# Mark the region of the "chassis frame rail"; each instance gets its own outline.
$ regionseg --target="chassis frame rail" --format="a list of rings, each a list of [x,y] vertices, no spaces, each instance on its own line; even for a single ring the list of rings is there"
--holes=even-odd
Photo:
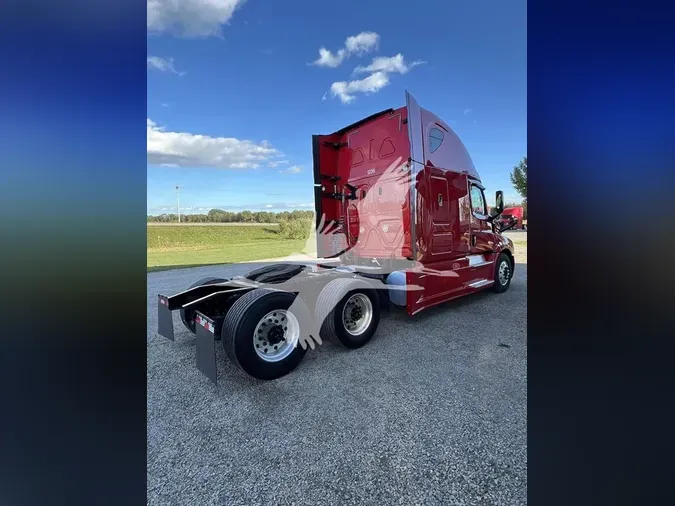
[[[173,322],[173,311],[193,307],[218,297],[235,295],[233,294],[249,291],[257,286],[256,283],[248,281],[241,282],[237,280],[218,284],[199,286],[171,296],[167,296],[162,294],[158,294],[158,334],[172,341],[175,341],[175,336]],[[216,333],[219,337],[220,332]]]

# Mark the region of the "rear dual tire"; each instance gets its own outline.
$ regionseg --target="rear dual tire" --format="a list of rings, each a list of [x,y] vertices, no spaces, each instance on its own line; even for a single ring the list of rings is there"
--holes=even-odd
[[[224,319],[221,335],[222,344],[229,359],[249,375],[262,380],[271,380],[279,378],[293,371],[303,359],[307,351],[300,342],[316,331],[316,322],[322,323],[319,333],[321,338],[351,349],[362,347],[373,337],[380,320],[380,296],[367,282],[346,278],[339,278],[331,281],[322,289],[317,299],[315,314],[311,314],[303,300],[290,292],[265,288],[257,288],[240,297],[231,307]]]
[[[321,291],[317,299],[315,315],[320,326],[320,338],[351,349],[359,348],[371,340],[378,327],[380,318],[380,300],[378,292],[368,283],[359,279],[347,278],[337,278],[328,283]]]
[[[277,379],[289,373],[297,367],[306,353],[300,342],[312,325],[311,315],[304,302],[292,293],[283,291],[264,288],[257,288],[245,294],[232,305],[224,320],[221,335],[221,339],[226,355],[246,373],[258,379],[267,380]]]

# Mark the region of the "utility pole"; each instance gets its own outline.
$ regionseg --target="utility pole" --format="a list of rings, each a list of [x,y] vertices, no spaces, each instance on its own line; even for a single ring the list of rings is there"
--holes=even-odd
[[[178,223],[182,222],[181,221],[180,214],[180,209],[179,194],[180,186],[177,185],[175,188],[176,188],[177,204],[178,219]]]

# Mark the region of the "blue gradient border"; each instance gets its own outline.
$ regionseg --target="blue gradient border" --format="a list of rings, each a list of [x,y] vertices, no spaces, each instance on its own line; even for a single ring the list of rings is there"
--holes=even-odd
[[[1,288],[4,319],[0,353],[2,424],[0,499],[1,504],[146,504],[146,260],[146,131],[146,8],[143,2],[86,2],[81,0],[53,3],[28,1],[3,9],[0,31],[3,58],[0,85],[0,191],[2,259]]]
[[[2,288],[4,322],[0,363],[3,385],[3,442],[0,504],[145,504],[146,272],[145,268],[146,162],[146,48],[145,5],[140,2],[69,2],[54,3],[27,1],[3,11],[0,40],[6,48],[0,88],[0,197],[3,253]],[[663,498],[668,470],[650,452],[665,445],[669,388],[668,335],[672,336],[673,271],[667,268],[673,244],[669,213],[675,170],[672,128],[675,117],[672,17],[652,3],[547,2],[529,1],[528,160],[532,168],[529,204],[529,468],[528,493],[532,504],[623,504],[639,497],[642,504]]]
[[[663,264],[675,243],[668,224],[675,178],[675,151],[672,136],[675,113],[675,67],[672,63],[675,38],[670,16],[652,2],[602,4],[598,2],[536,2],[528,3],[528,161],[531,168],[528,205],[529,262],[528,313],[528,503],[549,505],[632,504],[653,502],[664,494],[658,484],[667,478],[655,452],[661,447],[667,423],[662,401],[668,394],[668,371],[665,336],[673,334],[674,271]]]

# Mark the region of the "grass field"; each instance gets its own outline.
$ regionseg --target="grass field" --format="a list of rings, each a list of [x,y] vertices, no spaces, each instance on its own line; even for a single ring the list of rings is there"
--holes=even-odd
[[[527,263],[527,232],[523,233],[519,232],[514,233],[506,232],[505,235],[509,236],[513,241],[515,250],[516,262],[519,263]]]
[[[302,251],[307,241],[301,240],[292,240],[281,238],[278,231],[278,226],[271,224],[267,226],[254,225],[250,226],[245,225],[235,226],[205,225],[193,226],[185,224],[159,226],[147,225],[147,263],[148,271],[161,270],[173,268],[240,262],[287,256]]]
[[[159,226],[147,225],[147,270],[151,271],[208,265],[251,261],[283,257],[302,252],[312,240],[291,240],[281,237],[277,223],[264,226],[240,224],[233,226],[225,226],[221,224],[208,225],[204,224],[194,225],[188,224],[174,225],[164,224]],[[506,233],[514,240],[517,262],[527,263],[527,233]]]
[[[200,226],[215,227],[213,226],[222,227],[262,227],[275,228],[279,226],[279,223],[260,223],[252,222],[248,223],[232,222],[213,223],[205,222],[183,222],[179,224],[175,222],[147,222],[147,226],[167,226],[171,227],[180,226]]]

